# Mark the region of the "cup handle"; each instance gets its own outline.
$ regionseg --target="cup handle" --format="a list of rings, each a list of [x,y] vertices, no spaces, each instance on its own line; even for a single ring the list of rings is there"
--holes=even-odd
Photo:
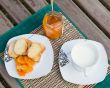
[[[83,68],[83,71],[84,77],[87,77],[86,68]]]

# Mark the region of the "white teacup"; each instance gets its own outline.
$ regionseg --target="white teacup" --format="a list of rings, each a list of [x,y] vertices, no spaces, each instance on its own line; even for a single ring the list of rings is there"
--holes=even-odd
[[[77,44],[72,48],[71,52],[71,56],[74,68],[75,68],[79,71],[82,71],[84,74],[84,76],[87,76],[86,71],[87,68],[90,67],[94,66],[97,62],[98,60],[98,52],[95,46],[92,44],[86,41],[87,42],[82,42]]]

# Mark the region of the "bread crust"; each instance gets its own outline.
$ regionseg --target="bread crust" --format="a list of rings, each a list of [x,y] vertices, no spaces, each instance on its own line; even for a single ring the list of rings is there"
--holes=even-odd
[[[28,47],[27,43],[25,39],[21,38],[22,39],[17,40],[15,44],[14,51],[16,54],[20,55],[24,55],[26,52]]]
[[[27,55],[27,52],[30,47],[32,43],[32,41],[26,38],[22,38],[26,41],[27,45],[27,50],[24,54],[23,52],[23,55]]]
[[[41,49],[39,44],[37,43],[32,43],[31,47],[28,49],[28,57],[32,58],[36,58],[34,57],[39,56],[40,53],[41,55]]]
[[[39,62],[41,57],[41,54],[38,55],[34,58],[33,59],[34,61]]]
[[[17,56],[19,55],[14,52],[14,48],[16,41],[12,41],[9,46],[8,49],[8,55],[13,58],[19,57]]]

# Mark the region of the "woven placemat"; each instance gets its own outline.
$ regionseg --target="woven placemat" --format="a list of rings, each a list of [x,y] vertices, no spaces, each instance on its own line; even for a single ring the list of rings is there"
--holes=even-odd
[[[83,38],[87,38],[87,36],[81,32],[77,26],[76,26],[74,22],[72,22],[70,18],[55,4],[54,5],[54,10],[61,12],[64,16],[64,32],[60,39],[54,40],[50,40],[51,43],[53,47],[54,53],[54,62],[53,67],[50,73],[47,75],[43,77],[35,79],[25,80],[16,79],[19,84],[22,88],[94,88],[110,88],[110,82],[109,84],[110,78],[110,65],[108,69],[108,74],[104,81],[97,84],[91,85],[78,85],[70,83],[64,80],[63,79],[60,73],[58,62],[58,56],[60,48],[65,42],[70,40]],[[1,36],[0,37],[0,46],[3,46],[1,47],[0,48],[0,57],[3,58],[3,52],[7,42],[9,39],[15,36],[22,34],[30,33],[35,34],[39,34],[44,35],[43,29],[41,24],[44,16],[47,12],[51,10],[51,6],[49,5],[47,5],[47,6],[37,12],[33,15],[29,17],[22,22],[18,25],[13,28],[12,29]],[[1,59],[0,62],[1,63],[3,63]]]
[[[43,77],[35,79],[31,80],[33,79],[25,80],[21,80],[21,81],[25,88],[94,88],[92,87],[96,85],[78,85],[67,82],[63,79],[60,73],[58,61],[59,51],[62,45],[63,44],[68,41],[71,40],[76,39],[80,39],[84,38],[76,29],[68,19],[65,19],[67,18],[63,16],[64,20],[64,30],[63,34],[60,39],[54,40],[50,40],[53,47],[54,53],[54,64],[51,72],[47,75]],[[41,25],[40,27],[32,32],[34,34],[39,34],[44,35],[43,29]],[[110,73],[110,70],[109,71]]]
[[[64,24],[64,30],[63,34],[60,39],[54,40],[50,40],[54,51],[54,64],[52,70],[47,76],[36,79],[26,80],[22,80],[22,82],[25,87],[26,88],[31,88],[29,87],[34,88],[62,88],[67,87],[72,88],[74,85],[63,80],[60,73],[59,69],[58,60],[58,56],[61,45],[65,42],[71,40],[80,38],[84,38],[83,37],[75,28],[65,17]],[[36,30],[31,33],[38,34],[43,34],[43,29],[41,25],[37,30]]]

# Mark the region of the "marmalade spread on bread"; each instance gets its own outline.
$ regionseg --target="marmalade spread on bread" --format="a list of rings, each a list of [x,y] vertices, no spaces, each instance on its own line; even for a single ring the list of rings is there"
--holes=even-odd
[[[43,54],[44,50],[45,50],[45,46],[41,43],[39,43],[33,42],[26,38],[21,38],[19,39],[14,41],[10,43],[8,50],[8,55],[14,59],[15,59],[17,73],[21,76],[24,76],[30,72],[34,71],[33,70],[33,66],[39,62],[42,54]]]

